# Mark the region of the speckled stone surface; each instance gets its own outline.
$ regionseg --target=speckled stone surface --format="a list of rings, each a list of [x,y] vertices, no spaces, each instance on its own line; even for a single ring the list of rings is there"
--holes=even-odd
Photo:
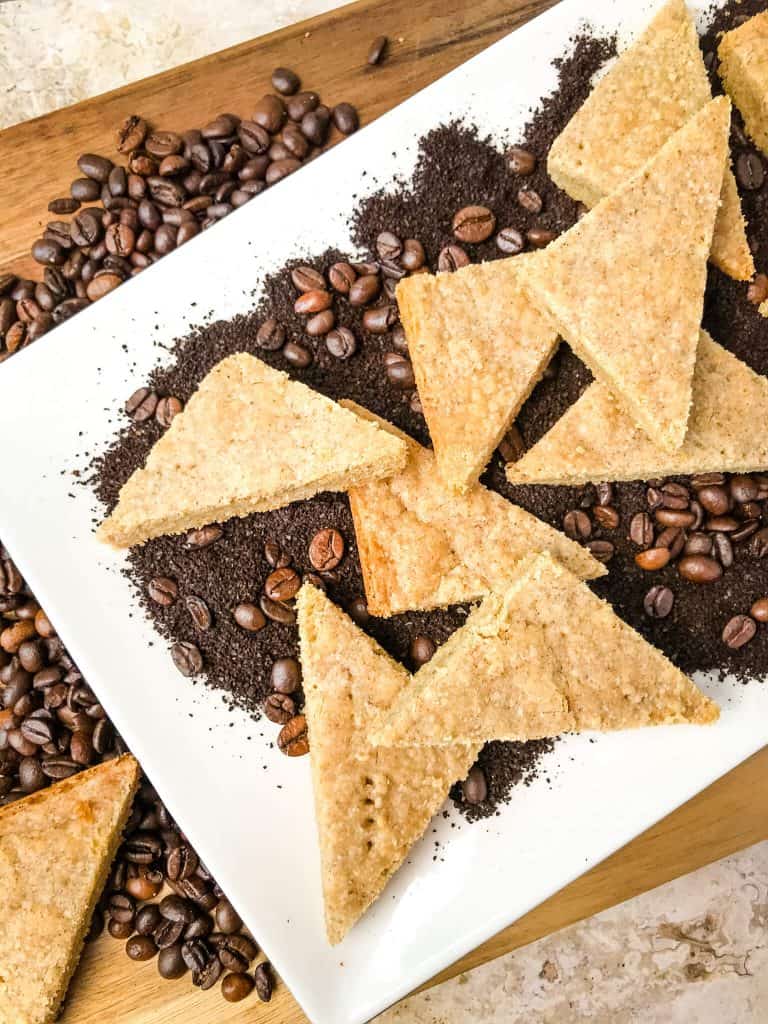
[[[768,843],[763,843],[498,959],[401,1004],[379,1017],[379,1024],[567,1024],[584,1020],[599,1024],[759,1024],[768,1020]],[[0,0],[0,127],[31,118],[337,6],[333,0],[217,0],[215,6],[171,0],[134,0],[129,4],[107,0]]]
[[[592,1024],[762,1024],[768,1020],[768,842],[764,842],[524,947],[402,1003],[378,1018],[376,1024],[563,1024],[586,1021]]]

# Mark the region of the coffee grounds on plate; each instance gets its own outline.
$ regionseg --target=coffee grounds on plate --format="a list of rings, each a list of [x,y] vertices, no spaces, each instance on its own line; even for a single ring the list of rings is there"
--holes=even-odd
[[[301,572],[309,571],[308,546],[318,528],[336,527],[346,539],[347,554],[328,585],[329,595],[346,608],[364,593],[350,514],[344,495],[322,495],[289,508],[226,523],[222,538],[208,549],[190,551],[183,537],[162,537],[130,551],[128,574],[137,585],[146,610],[165,638],[195,642],[202,652],[210,684],[224,690],[234,702],[256,713],[269,690],[269,671],[274,658],[297,653],[296,626],[270,623],[259,634],[245,634],[233,621],[231,611],[239,601],[256,601],[271,567],[263,554],[266,541],[278,541]],[[433,270],[441,247],[452,241],[450,222],[459,207],[481,203],[494,210],[498,227],[513,226],[522,232],[538,226],[560,233],[575,222],[579,207],[555,188],[546,177],[545,158],[550,144],[588,93],[591,76],[615,50],[612,40],[576,39],[571,54],[559,63],[560,87],[533,116],[521,142],[538,157],[537,169],[525,179],[511,173],[505,155],[468,125],[439,126],[421,141],[421,156],[412,181],[365,201],[353,216],[353,237],[363,250],[371,251],[381,230],[419,239]],[[360,344],[356,356],[341,362],[329,355],[322,338],[308,338],[293,308],[296,292],[286,268],[269,276],[261,299],[253,314],[203,326],[175,344],[170,365],[156,370],[147,382],[160,393],[187,400],[203,376],[226,354],[248,350],[332,397],[350,397],[397,424],[422,442],[428,440],[423,418],[411,408],[410,395],[395,389],[387,379],[381,357],[393,348],[391,338],[362,331],[360,311],[337,301],[338,324],[353,328]],[[764,631],[739,651],[729,651],[721,641],[722,626],[736,611],[745,611],[767,588],[764,570],[742,553],[720,582],[703,588],[683,581],[672,567],[655,574],[642,573],[633,562],[637,549],[625,539],[631,515],[646,508],[644,484],[618,485],[614,503],[622,518],[618,530],[596,529],[592,538],[608,538],[616,547],[610,575],[593,586],[614,608],[684,669],[711,668],[737,672],[744,678],[763,673],[768,665],[768,641]],[[527,446],[539,439],[592,379],[584,366],[563,345],[550,371],[523,408],[517,423]],[[464,621],[468,609],[454,608],[431,613],[413,613],[365,623],[366,628],[392,655],[407,664],[411,640],[422,633],[441,643]],[[471,809],[472,817],[491,813],[516,781],[535,775],[537,761],[550,742],[524,744],[490,743],[480,758],[491,788],[488,801]],[[152,421],[126,428],[96,465],[96,492],[110,509],[123,482],[143,461],[161,429]],[[751,364],[764,373],[768,368],[756,342],[766,331],[746,305],[746,285],[733,285],[713,271],[707,295],[707,316],[715,323],[726,303],[738,304],[741,315],[729,337],[715,329],[718,339],[736,352],[751,349]],[[555,526],[584,496],[579,489],[508,486],[497,454],[483,481]],[[157,575],[177,578],[182,596],[193,594],[204,598],[213,613],[214,628],[196,632],[182,599],[165,609],[146,598],[146,586]],[[269,315],[279,319],[290,338],[312,349],[315,361],[305,370],[292,369],[282,352],[261,351],[255,343],[256,330]],[[654,621],[643,614],[643,601],[650,585],[668,583],[677,597],[670,617]],[[516,199],[520,185],[536,189],[544,201],[541,215],[522,210]],[[492,239],[470,248],[473,261],[502,256]],[[343,254],[329,252],[299,261],[324,271]],[[752,225],[758,238],[766,231],[764,219]]]

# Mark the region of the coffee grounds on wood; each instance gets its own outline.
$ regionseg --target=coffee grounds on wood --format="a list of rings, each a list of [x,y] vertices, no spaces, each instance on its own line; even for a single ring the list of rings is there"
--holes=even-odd
[[[222,539],[205,550],[190,551],[182,537],[162,537],[130,551],[128,575],[138,586],[143,605],[163,636],[195,642],[203,653],[209,683],[222,690],[237,704],[256,713],[269,688],[269,672],[274,658],[298,653],[296,627],[271,623],[259,634],[246,634],[233,622],[231,610],[239,601],[256,601],[271,567],[263,554],[266,540],[278,541],[299,571],[309,571],[308,546],[317,529],[334,526],[344,535],[348,551],[327,590],[343,608],[364,592],[347,497],[326,494],[281,510],[226,523]],[[440,248],[452,240],[450,221],[459,207],[480,203],[494,210],[499,228],[542,226],[561,233],[576,221],[578,206],[553,186],[546,175],[545,156],[552,141],[586,97],[592,75],[615,50],[613,41],[583,36],[559,64],[560,86],[534,113],[521,141],[539,158],[535,172],[525,180],[511,173],[503,153],[468,125],[439,126],[422,140],[420,158],[412,182],[364,201],[352,219],[354,241],[369,252],[380,230],[420,239],[426,250],[428,267],[434,269]],[[292,310],[296,294],[286,267],[268,277],[262,298],[252,314],[203,326],[175,344],[170,365],[157,369],[147,382],[159,392],[187,400],[212,366],[231,352],[250,351],[333,398],[350,397],[393,422],[424,443],[428,438],[423,418],[410,409],[410,395],[397,391],[386,378],[381,357],[393,347],[388,337],[364,333],[359,312],[337,301],[338,323],[353,328],[360,342],[357,355],[343,363],[328,355],[323,340],[305,337],[302,319]],[[643,484],[619,485],[615,503],[623,518],[618,530],[592,534],[610,539],[618,547],[609,576],[594,587],[627,620],[685,669],[714,668],[750,676],[768,668],[768,640],[762,630],[754,641],[738,651],[727,651],[719,638],[725,621],[768,590],[765,571],[742,556],[718,584],[702,588],[682,581],[672,568],[649,577],[634,566],[634,549],[625,538],[632,513],[645,508]],[[565,345],[561,347],[550,372],[525,405],[517,422],[528,446],[538,439],[578,396],[592,377]],[[762,355],[766,329],[746,303],[745,285],[734,285],[713,271],[707,294],[708,320],[729,316],[734,326],[729,335],[713,327],[716,338],[740,354],[749,350],[751,366],[768,371],[768,355]],[[540,757],[552,742],[488,744],[480,757],[489,782],[489,800],[467,811],[474,817],[492,814],[517,781],[535,778]],[[142,463],[161,430],[153,422],[127,427],[95,466],[95,492],[110,509],[123,482]],[[466,607],[428,613],[412,613],[369,622],[365,627],[393,656],[407,664],[411,639],[424,633],[440,644],[466,619]],[[496,455],[483,481],[556,527],[582,496],[577,488],[509,487]],[[312,348],[315,360],[307,370],[292,370],[282,354],[257,349],[255,333],[266,316],[275,316],[286,327],[289,338]],[[654,583],[668,583],[678,597],[671,617],[650,621],[643,613],[643,596]],[[148,582],[158,574],[178,579],[181,598],[169,608],[158,607],[145,596]],[[195,629],[182,600],[189,593],[203,597],[213,612],[215,626],[203,634]],[[515,196],[522,184],[537,189],[545,203],[538,217],[521,209]],[[470,248],[472,260],[493,259],[501,255],[492,240]],[[345,253],[329,252],[299,261],[325,270]],[[757,238],[768,234],[764,217],[752,225]]]

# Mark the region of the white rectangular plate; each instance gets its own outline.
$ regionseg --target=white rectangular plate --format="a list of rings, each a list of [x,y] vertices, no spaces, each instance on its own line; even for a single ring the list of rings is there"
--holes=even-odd
[[[189,837],[315,1024],[360,1024],[535,906],[768,742],[768,686],[703,681],[706,691],[722,703],[723,718],[715,728],[667,728],[602,737],[593,745],[582,736],[562,741],[546,762],[546,780],[517,790],[498,818],[453,829],[440,817],[375,907],[340,947],[330,949],[324,937],[319,872],[308,759],[289,760],[273,748],[274,728],[225,709],[219,696],[179,676],[121,574],[122,557],[106,551],[92,537],[93,498],[65,472],[99,449],[123,420],[122,403],[159,359],[154,342],[168,343],[210,311],[222,318],[252,307],[251,291],[267,272],[303,250],[322,251],[329,243],[348,249],[349,197],[370,191],[413,169],[419,137],[440,122],[464,116],[498,139],[516,140],[532,106],[557,83],[551,62],[586,20],[626,38],[646,21],[654,2],[629,0],[566,0],[396,109],[349,140],[0,367],[4,492],[0,500],[0,533],[90,683]]]

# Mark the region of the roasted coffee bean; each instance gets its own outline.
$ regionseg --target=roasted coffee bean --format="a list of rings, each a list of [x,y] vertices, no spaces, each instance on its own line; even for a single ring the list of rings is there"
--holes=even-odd
[[[190,904],[183,898],[175,894],[171,894],[164,897],[160,902],[158,908],[162,917],[167,920],[175,922],[179,921],[186,925],[190,923],[196,915]]]
[[[356,279],[352,284],[349,290],[348,297],[349,301],[352,306],[362,306],[366,305],[375,299],[378,295],[380,291],[380,280],[378,274],[364,274]]]
[[[713,541],[712,537],[704,533],[694,532],[689,535],[685,545],[685,553],[691,555],[703,554],[704,555],[711,555],[713,548]]]
[[[525,241],[521,233],[514,227],[508,226],[501,229],[497,234],[495,240],[497,248],[502,252],[508,255],[514,255],[522,252],[525,246]]]
[[[298,689],[301,681],[301,671],[299,663],[292,657],[284,657],[276,660],[272,666],[270,678],[272,688],[278,693],[285,695],[292,694]]]
[[[134,921],[136,908],[134,900],[125,893],[115,892],[110,896],[107,908],[108,913],[111,918],[122,923],[130,922]]]
[[[71,238],[74,244],[83,247],[93,247],[101,238],[103,234],[103,228],[101,219],[97,211],[92,208],[82,209],[75,217],[71,226]]]
[[[335,290],[341,294],[348,294],[357,277],[356,273],[352,266],[346,262],[340,261],[332,265],[328,272],[328,277],[331,285]]]
[[[185,929],[184,933],[184,938],[188,940],[195,938],[205,938],[210,935],[213,929],[213,922],[209,914],[204,913],[198,915]]]
[[[339,565],[344,555],[345,549],[344,538],[337,529],[327,528],[319,531],[314,535],[310,543],[308,552],[310,562],[314,569],[322,572],[334,569]]]
[[[141,147],[148,133],[148,126],[144,119],[136,115],[130,115],[123,123],[118,130],[116,144],[117,151],[122,154],[129,153]]]
[[[403,249],[403,244],[401,239],[392,232],[386,230],[379,233],[375,242],[375,249],[380,260],[397,260],[401,254]]]
[[[661,548],[655,547],[639,552],[635,557],[635,562],[643,571],[658,571],[668,564],[671,556],[669,548]]]
[[[292,698],[284,694],[275,693],[268,696],[264,702],[264,711],[267,718],[274,723],[283,724],[287,723],[296,713],[296,706]]]
[[[756,533],[760,528],[760,519],[747,519],[738,528],[729,535],[730,540],[734,543],[740,543],[748,539]]]
[[[697,493],[698,501],[706,511],[712,515],[723,515],[730,509],[730,501],[729,494],[723,486],[713,484],[704,486],[698,489]]]
[[[517,201],[520,206],[529,213],[536,214],[540,213],[543,208],[543,202],[542,198],[538,192],[531,188],[521,188],[517,194]]]
[[[284,567],[273,571],[267,578],[264,585],[264,591],[267,597],[274,601],[285,602],[295,597],[301,585],[301,580],[297,571],[290,567]]]
[[[759,305],[768,299],[768,276],[762,273],[757,273],[749,285],[747,291],[747,300],[754,304]]]
[[[254,109],[252,120],[271,134],[276,134],[282,127],[287,115],[286,108],[281,99],[273,94],[267,94],[261,98]]]
[[[592,529],[589,517],[586,513],[580,510],[571,510],[564,516],[562,526],[563,530],[568,537],[575,540],[585,540],[589,538]]]
[[[536,167],[536,158],[529,150],[516,146],[508,150],[506,156],[509,167],[513,173],[525,176],[532,174]]]
[[[731,516],[722,515],[710,518],[705,524],[707,529],[713,532],[731,533],[737,530],[739,526],[738,520]]]
[[[220,978],[223,968],[220,960],[215,957],[211,957],[204,966],[199,969],[193,971],[192,976],[193,984],[203,990],[207,990],[213,987]]]
[[[512,463],[518,461],[525,452],[525,444],[522,436],[517,427],[513,424],[507,431],[498,446],[498,451],[502,460],[506,463]]]
[[[266,624],[266,619],[260,608],[252,603],[245,602],[236,606],[233,612],[234,619],[241,628],[249,632],[256,632],[262,629]]]
[[[768,528],[764,528],[757,532],[752,539],[751,546],[751,551],[754,557],[761,559],[768,556]]]
[[[467,206],[458,211],[454,216],[452,223],[452,231],[456,238],[463,243],[477,244],[486,240],[494,232],[496,221],[495,216],[487,207],[479,206]]]
[[[128,893],[138,901],[144,901],[152,899],[158,895],[162,888],[163,882],[163,877],[162,872],[150,870],[148,871],[142,871],[138,874],[127,878],[125,884],[125,888]]]
[[[269,564],[274,568],[281,568],[289,565],[291,560],[289,554],[283,550],[279,544],[273,540],[266,540],[264,547],[264,556]]]
[[[185,606],[196,629],[202,631],[206,631],[210,629],[212,624],[212,616],[209,607],[203,599],[197,595],[190,594],[186,597],[184,601]]]
[[[78,210],[80,203],[77,199],[69,197],[64,197],[55,199],[48,203],[48,211],[55,215],[65,215],[74,213]]]
[[[271,968],[269,963],[265,961],[255,967],[254,975],[254,979],[257,995],[262,1002],[269,1002],[272,996],[274,984]]]
[[[180,673],[188,678],[199,674],[203,671],[203,660],[202,655],[198,647],[193,643],[186,641],[178,641],[171,648],[171,657],[175,666]]]
[[[226,970],[239,973],[245,972],[258,952],[256,945],[246,936],[241,934],[221,935],[214,933],[210,940],[216,951],[221,964]]]
[[[375,334],[385,334],[398,322],[398,309],[393,305],[380,305],[378,306],[370,307],[364,311],[362,320],[363,326],[368,332]]]
[[[182,957],[187,967],[193,971],[199,971],[206,967],[213,954],[205,941],[201,938],[194,938],[196,939],[187,940],[182,943],[181,952]]]
[[[697,474],[691,478],[691,484],[694,489],[699,490],[704,487],[709,486],[723,486],[726,482],[726,476],[722,473],[715,472],[711,473]]]
[[[73,761],[80,765],[85,766],[90,765],[94,758],[94,749],[90,734],[87,732],[78,730],[73,733],[69,744],[70,756]]]
[[[181,843],[169,851],[166,860],[166,873],[173,882],[190,878],[197,870],[199,863],[198,857],[192,848],[187,843]]]
[[[87,202],[95,202],[100,196],[100,187],[97,182],[89,178],[85,177],[76,179],[71,182],[70,187],[71,198],[77,201],[79,204]]]
[[[619,526],[620,518],[618,511],[613,506],[606,504],[598,504],[593,511],[593,515],[598,524],[605,529],[615,529]]]
[[[286,333],[284,327],[274,318],[269,318],[259,326],[256,336],[256,342],[259,347],[268,351],[276,351],[282,348],[285,343],[286,337]]]
[[[155,412],[155,418],[159,425],[164,428],[169,427],[174,418],[183,410],[183,406],[180,400],[174,396],[164,396],[158,400]]]
[[[369,66],[374,66],[380,64],[385,57],[388,45],[388,37],[385,35],[380,35],[373,40],[368,50],[366,61]]]
[[[470,263],[470,259],[464,249],[454,244],[450,244],[442,248],[438,257],[438,270],[441,272],[452,272]]]
[[[290,276],[294,287],[303,294],[320,293],[327,296],[326,283],[324,275],[311,266],[303,265],[291,269]],[[297,312],[315,312],[330,305],[330,295],[327,300],[320,304],[316,308],[296,309]]]
[[[231,935],[239,931],[242,926],[242,920],[228,900],[222,898],[217,905],[214,911],[214,919],[217,931],[225,935]],[[254,947],[249,959],[253,959],[257,953]],[[218,939],[213,941],[218,943]]]
[[[43,788],[47,783],[47,778],[41,767],[39,760],[34,756],[29,756],[21,759],[18,766],[18,775],[19,785],[22,791],[26,794],[35,792]]]
[[[332,309],[328,309],[315,314],[305,324],[304,329],[306,334],[311,337],[320,337],[326,335],[333,329],[335,322],[335,315]]]
[[[221,986],[221,992],[224,999],[229,1002],[239,1002],[248,996],[254,988],[255,983],[251,976],[246,973],[232,973],[227,975],[222,979]]]
[[[758,190],[762,187],[765,177],[765,168],[762,160],[757,153],[751,151],[740,153],[736,160],[735,168],[736,176],[741,187],[748,191]]]
[[[650,618],[661,619],[665,618],[671,613],[674,603],[674,596],[673,592],[669,587],[658,585],[651,588],[644,597],[644,611]]]
[[[691,526],[695,523],[696,516],[689,511],[664,508],[659,508],[654,514],[655,520],[661,525],[667,527],[686,528]]]
[[[755,635],[757,628],[755,621],[748,615],[739,614],[730,619],[726,624],[723,630],[722,635],[723,642],[731,649],[738,649],[747,644]]]
[[[734,501],[742,504],[756,499],[758,492],[758,486],[752,477],[744,475],[735,475],[730,478],[729,485],[730,494]]]
[[[487,780],[482,768],[478,765],[474,765],[470,770],[468,775],[461,786],[461,790],[462,800],[469,805],[475,805],[481,803],[487,799],[488,791]]]
[[[108,273],[102,273],[95,277],[88,285],[86,289],[86,294],[89,300],[93,302],[97,301],[123,283],[123,279],[116,274]]]
[[[162,845],[157,835],[152,832],[144,831],[136,831],[123,842],[122,855],[127,862],[138,864],[150,864],[162,854]]]
[[[694,583],[712,583],[721,578],[723,570],[720,564],[711,557],[703,555],[686,555],[678,561],[677,566],[678,573],[685,579]]]
[[[278,67],[272,72],[271,79],[271,83],[276,92],[288,96],[295,94],[300,89],[300,80],[297,74],[293,70],[283,67]]]
[[[126,952],[129,958],[135,961],[143,962],[152,959],[158,952],[157,947],[151,937],[147,935],[135,935],[128,940],[126,944]]]
[[[426,261],[426,256],[424,248],[422,244],[418,239],[412,238],[406,238],[403,244],[403,250],[400,256],[400,262],[403,268],[410,273],[421,269],[424,265]]]
[[[614,489],[613,484],[606,482],[595,484],[595,492],[598,505],[603,506],[612,506],[614,501]]]
[[[287,342],[283,349],[283,354],[286,360],[294,367],[298,369],[306,369],[313,361],[313,354],[311,350],[305,346],[294,342]]]
[[[610,541],[597,539],[588,541],[585,546],[595,559],[603,563],[609,562],[613,557],[615,553],[615,547]]]
[[[126,939],[130,937],[133,931],[133,924],[130,922],[121,922],[114,919],[110,919],[107,928],[111,937],[118,939]]]
[[[66,261],[66,251],[58,242],[51,238],[40,238],[33,244],[31,252],[32,257],[39,263],[45,266],[62,266]]]
[[[431,660],[437,648],[434,642],[430,637],[423,635],[418,635],[410,642],[409,653],[412,662],[417,668]]]
[[[763,597],[754,602],[750,609],[750,613],[753,618],[759,622],[763,623],[768,622],[768,597]]]
[[[186,536],[186,546],[191,549],[199,549],[206,548],[220,539],[223,535],[223,528],[217,524],[208,524],[208,525],[189,531]]]
[[[151,132],[146,138],[144,144],[144,148],[150,155],[158,160],[162,159],[167,156],[181,152],[184,146],[184,141],[180,134],[169,131],[156,131]]]
[[[415,378],[413,368],[409,359],[401,353],[395,352],[388,352],[384,354],[383,361],[387,376],[391,384],[403,390],[408,390],[415,387]]]
[[[354,355],[357,349],[357,342],[354,334],[348,327],[338,327],[328,332],[325,339],[326,348],[331,355],[340,360],[345,360]]]
[[[647,547],[653,543],[654,535],[653,523],[650,517],[647,513],[643,512],[634,515],[630,523],[630,538],[635,545],[643,547]]]
[[[536,248],[543,248],[557,237],[557,233],[542,227],[533,227],[527,231],[525,237],[529,244]]]
[[[158,959],[158,971],[163,978],[170,980],[177,979],[183,976],[187,972],[187,967],[181,954],[181,944],[177,941],[160,948]]]
[[[136,422],[143,422],[153,417],[157,406],[158,397],[156,393],[149,388],[143,387],[136,390],[125,403],[125,412]]]
[[[277,743],[280,750],[289,756],[303,756],[309,752],[309,745],[306,720],[304,715],[297,715],[287,723],[283,727],[278,735]]]

